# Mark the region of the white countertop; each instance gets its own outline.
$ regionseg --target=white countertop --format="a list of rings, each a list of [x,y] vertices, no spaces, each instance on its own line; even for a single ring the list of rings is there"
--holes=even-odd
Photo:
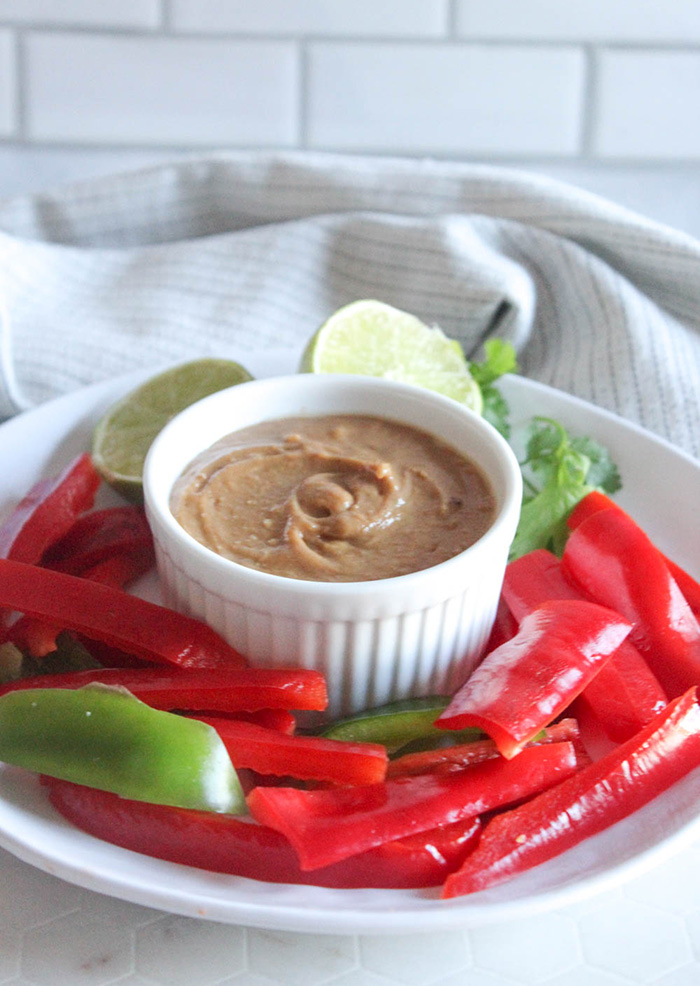
[[[101,986],[105,984],[183,986],[313,986],[318,983],[330,986],[534,986],[624,986],[650,984],[661,986],[698,986],[700,970],[700,842],[624,887],[581,903],[525,919],[469,929],[408,936],[349,936],[302,934],[238,927],[166,914],[80,889],[39,871],[0,850],[0,982],[9,986]]]

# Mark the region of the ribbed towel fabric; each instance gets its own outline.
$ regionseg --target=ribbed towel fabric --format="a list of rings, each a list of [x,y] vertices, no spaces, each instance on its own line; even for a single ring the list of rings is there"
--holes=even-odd
[[[130,370],[203,355],[231,356],[245,362],[245,353],[278,347],[299,349],[332,311],[352,300],[371,297],[402,307],[460,340],[469,356],[477,356],[485,338],[496,335],[514,342],[523,374],[589,400],[640,423],[696,456],[700,455],[700,243],[565,183],[506,169],[447,162],[293,153],[249,152],[186,158],[153,168],[80,183],[41,194],[0,201],[0,315],[2,323],[0,414],[5,417],[78,387]]]

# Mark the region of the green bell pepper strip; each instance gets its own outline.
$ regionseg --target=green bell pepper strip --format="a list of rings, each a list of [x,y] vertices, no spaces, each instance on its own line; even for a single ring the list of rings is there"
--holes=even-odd
[[[242,666],[247,662],[212,629],[201,621],[132,595],[121,589],[76,576],[0,557],[0,608],[12,610],[53,623],[65,630],[75,631],[150,662],[189,668]]]
[[[100,685],[92,685],[77,689],[34,689],[9,693],[0,698],[0,760],[25,769],[146,802],[218,812],[241,813],[245,811],[243,792],[225,746],[212,726],[151,708],[124,689]]]
[[[324,729],[322,734],[324,738],[343,741],[382,744],[390,755],[416,741],[445,741],[445,731],[434,725],[436,719],[448,706],[450,697],[428,696],[397,701],[365,711],[355,716],[336,721]],[[460,736],[464,741],[482,736],[482,730],[470,729]],[[456,743],[460,737],[455,733],[449,740]]]

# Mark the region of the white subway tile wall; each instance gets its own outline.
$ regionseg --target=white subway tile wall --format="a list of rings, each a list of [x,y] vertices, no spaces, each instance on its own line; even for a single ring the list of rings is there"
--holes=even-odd
[[[224,31],[257,34],[278,34],[298,37],[303,35],[383,38],[439,38],[447,36],[449,0],[263,0],[259,2],[242,0],[171,0],[170,24],[176,30],[207,33]]]
[[[26,132],[29,139],[94,143],[179,144],[192,145],[233,144],[289,146],[295,142],[297,133],[298,50],[291,43],[277,40],[251,41],[215,38],[210,39],[36,32],[29,35],[24,43],[27,84],[25,94]]]
[[[101,28],[133,28],[142,29],[157,28],[162,22],[162,11],[161,0],[0,0],[0,22],[12,24],[70,26],[77,26]]]
[[[600,100],[594,135],[594,152],[603,157],[630,155],[641,158],[700,158],[700,51],[616,50],[601,51],[599,58]]]
[[[582,51],[572,47],[496,46],[429,44],[382,44],[314,43],[309,46],[308,90],[308,136],[311,146],[368,151],[389,151],[464,154],[511,154],[570,155],[578,152],[583,108],[585,65]]]
[[[98,172],[119,152],[124,163],[190,150],[272,148],[434,156],[534,168],[557,176],[563,167],[603,194],[625,172],[641,168],[641,182],[655,180],[662,196],[670,166],[682,180],[700,173],[700,2],[693,0],[398,0],[0,0],[0,195],[14,189],[3,180],[16,160],[19,175],[42,152],[40,172],[70,178],[69,157]],[[628,203],[635,207],[635,184],[629,181]]]
[[[435,154],[486,159],[657,160],[700,158],[700,130],[697,126],[700,73],[700,2],[691,0],[488,0],[225,0],[0,0],[0,135],[17,143],[178,148],[271,146],[384,153]]]
[[[9,31],[0,29],[0,135],[12,135],[16,125],[16,102],[15,95],[16,91],[15,42],[13,36]]]
[[[582,0],[563,2],[556,0],[457,0],[456,20],[458,36],[472,39],[500,39],[540,41],[571,41],[605,43],[640,43],[655,44],[700,42],[700,5],[694,0]]]

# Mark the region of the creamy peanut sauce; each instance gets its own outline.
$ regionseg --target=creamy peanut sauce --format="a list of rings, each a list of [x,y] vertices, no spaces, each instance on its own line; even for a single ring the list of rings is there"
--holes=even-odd
[[[197,540],[219,554],[243,565],[277,575],[315,581],[364,581],[392,577],[428,568],[461,552],[485,533],[494,519],[495,499],[489,484],[477,466],[460,453],[421,430],[378,417],[352,414],[284,419],[248,427],[223,438],[191,463],[174,486],[170,507],[180,524]]]

